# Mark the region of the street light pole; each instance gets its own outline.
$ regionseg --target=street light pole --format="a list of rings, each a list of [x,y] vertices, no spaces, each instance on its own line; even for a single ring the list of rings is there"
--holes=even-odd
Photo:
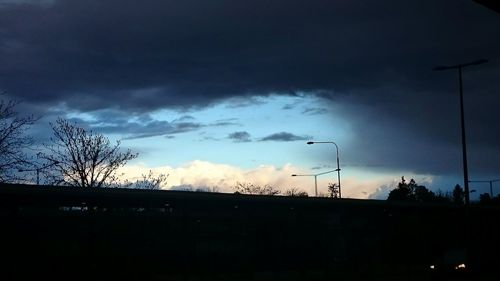
[[[315,181],[315,197],[318,197],[317,180],[317,176],[329,173],[336,171],[337,170],[333,170],[329,171],[316,174],[294,174],[290,175],[293,177],[302,176],[313,176]]]
[[[340,176],[340,172],[339,155],[339,151],[338,146],[335,142],[331,141],[327,142],[321,142],[311,141],[306,143],[309,145],[317,143],[327,143],[334,144],[336,148],[336,157],[337,169],[333,171],[337,171],[338,184],[339,192],[339,198],[342,198],[341,193],[341,185]]]
[[[36,172],[36,185],[38,186],[40,181],[40,177],[39,176],[41,168],[37,168],[33,169],[18,169],[18,172]]]
[[[496,179],[492,180],[487,180],[471,181],[468,182],[472,182],[477,182],[475,183],[487,182],[489,183],[490,193],[490,197],[493,198],[493,183],[496,182],[500,181],[500,179]]]
[[[488,62],[488,60],[483,59],[471,62],[462,64],[447,66],[437,66],[432,69],[436,71],[440,71],[452,69],[458,69],[459,81],[460,105],[461,130],[462,153],[463,165],[464,184],[465,202],[466,206],[469,206],[470,202],[469,193],[469,186],[468,173],[467,158],[466,139],[465,124],[463,92],[462,69],[469,66],[478,65]]]
[[[35,169],[18,169],[18,172],[36,172],[36,182],[38,187],[40,183],[40,171],[49,167],[59,164],[60,163],[56,161],[56,162],[51,163],[44,166],[33,168]]]
[[[314,175],[315,187],[315,197],[318,197],[317,181],[317,175]]]

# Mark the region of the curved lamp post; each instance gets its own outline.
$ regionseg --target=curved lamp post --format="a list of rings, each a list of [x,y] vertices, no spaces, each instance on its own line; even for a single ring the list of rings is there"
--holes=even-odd
[[[339,158],[339,154],[338,145],[334,142],[333,141],[325,142],[310,141],[306,143],[309,145],[317,143],[325,143],[334,144],[336,148],[336,157],[337,169],[333,171],[337,171],[338,181],[339,194],[339,198],[342,198],[341,193],[341,189],[340,172]]]
[[[293,177],[304,176],[313,176],[315,181],[315,197],[318,197],[317,179],[317,176],[329,173],[336,171],[337,170],[333,170],[329,171],[316,174],[294,174],[290,175]]]

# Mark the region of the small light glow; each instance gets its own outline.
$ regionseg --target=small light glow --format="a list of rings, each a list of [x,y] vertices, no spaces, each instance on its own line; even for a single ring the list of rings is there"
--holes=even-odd
[[[456,270],[461,269],[465,269],[466,267],[466,265],[462,263],[462,264],[457,265],[455,268]]]
[[[430,269],[435,269],[435,266],[434,265],[430,265]]]

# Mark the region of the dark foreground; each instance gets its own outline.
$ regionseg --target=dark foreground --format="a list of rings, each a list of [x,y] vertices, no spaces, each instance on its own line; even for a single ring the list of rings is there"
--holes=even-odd
[[[231,280],[428,280],[498,280],[500,265],[500,208],[472,206],[467,217],[463,207],[436,205],[396,204],[384,201],[252,196],[192,192],[150,191],[111,189],[89,190],[73,188],[35,187],[16,185],[0,185],[0,252],[0,280],[210,280],[218,281]]]

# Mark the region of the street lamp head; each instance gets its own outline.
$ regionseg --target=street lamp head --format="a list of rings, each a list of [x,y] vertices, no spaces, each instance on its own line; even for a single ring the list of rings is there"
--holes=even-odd
[[[469,65],[477,65],[489,62],[489,60],[485,59],[479,59],[479,60],[469,63]]]
[[[489,60],[485,59],[480,59],[478,60],[466,63],[456,65],[440,66],[442,65],[434,67],[432,70],[437,71],[439,71],[451,69],[459,69],[470,66],[483,64],[489,62]]]
[[[297,176],[297,174],[293,174],[290,176],[295,177]]]
[[[314,142],[312,141],[307,142],[308,145],[314,144]]]

